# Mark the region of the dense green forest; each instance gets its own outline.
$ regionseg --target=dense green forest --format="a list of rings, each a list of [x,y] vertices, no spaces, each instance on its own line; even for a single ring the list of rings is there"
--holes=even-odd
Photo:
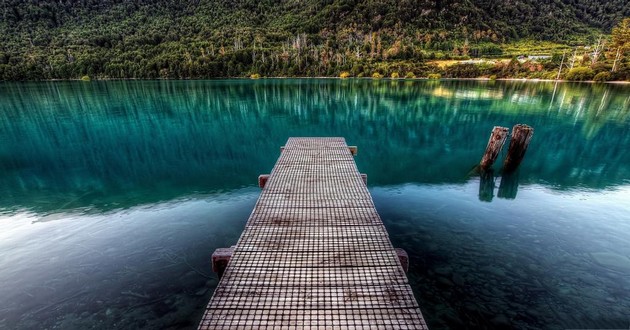
[[[630,69],[626,54],[630,49],[607,37],[613,28],[630,15],[630,3],[626,0],[512,0],[502,1],[480,0],[290,0],[286,1],[260,0],[133,0],[0,0],[0,80],[74,79],[86,76],[93,78],[197,78],[263,76],[385,76],[402,77],[438,75],[448,77],[477,77],[481,76],[550,78],[563,61],[562,51],[571,51],[577,46],[595,46],[600,36],[605,35],[597,60],[586,59],[589,48],[580,47],[580,64],[592,70],[576,78],[591,79],[597,74],[608,72],[601,80],[629,79]],[[446,67],[433,65],[432,60],[511,57],[518,55],[506,51],[505,45],[524,41],[551,41],[554,58],[540,63],[510,60],[491,64],[462,64]]]

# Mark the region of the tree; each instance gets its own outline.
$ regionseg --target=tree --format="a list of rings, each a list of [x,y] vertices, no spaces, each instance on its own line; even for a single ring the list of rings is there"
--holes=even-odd
[[[630,47],[630,18],[624,18],[612,31],[612,37],[613,47],[616,48],[616,53],[613,65],[612,72],[616,71],[618,63],[625,54],[625,53]]]
[[[569,70],[569,72],[565,75],[565,79],[567,80],[574,81],[584,81],[593,79],[594,75],[594,71],[590,68],[586,67],[577,67]]]
[[[613,45],[620,48],[622,52],[630,49],[630,18],[626,18],[617,25],[617,26],[612,29],[612,39]]]

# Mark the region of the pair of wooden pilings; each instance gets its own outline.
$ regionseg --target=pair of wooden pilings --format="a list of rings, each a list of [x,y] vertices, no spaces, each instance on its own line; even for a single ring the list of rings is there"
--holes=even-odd
[[[518,124],[512,128],[512,135],[507,155],[503,164],[503,172],[512,172],[517,169],[523,159],[533,135],[534,129],[528,125]],[[480,167],[482,171],[486,171],[490,169],[494,163],[504,144],[508,137],[509,129],[505,127],[495,126],[493,129],[484,154],[480,163]]]

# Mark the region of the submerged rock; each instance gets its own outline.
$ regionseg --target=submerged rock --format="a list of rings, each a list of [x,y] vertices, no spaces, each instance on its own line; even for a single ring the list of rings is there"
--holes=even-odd
[[[526,314],[533,319],[536,320],[541,318],[541,314],[537,309],[533,308],[527,308],[525,311]]]
[[[441,267],[435,268],[434,272],[440,275],[450,275],[452,272],[452,268],[447,266],[443,266],[445,267]]]
[[[612,270],[626,272],[630,272],[630,258],[616,253],[610,252],[598,252],[594,253],[590,253],[591,258],[599,265],[603,267],[608,268]]]
[[[492,266],[485,266],[487,267],[483,267],[482,270],[487,272],[493,275],[500,277],[504,277],[505,275],[505,271],[502,269],[498,267]]]
[[[447,287],[454,286],[454,283],[449,280],[448,278],[442,277],[438,277],[438,283],[444,286],[449,286]]]
[[[212,279],[208,279],[205,283],[205,286],[209,288],[213,288],[217,286],[219,281],[217,279],[211,278]]]
[[[465,281],[464,277],[458,274],[454,274],[452,278],[453,282],[457,285],[459,286],[463,286],[465,285]]]
[[[489,321],[498,328],[503,329],[507,329],[511,328],[510,323],[510,322],[507,316],[503,314],[499,314]]]
[[[195,295],[198,296],[202,296],[206,294],[209,289],[208,287],[204,287],[200,289],[195,292]]]

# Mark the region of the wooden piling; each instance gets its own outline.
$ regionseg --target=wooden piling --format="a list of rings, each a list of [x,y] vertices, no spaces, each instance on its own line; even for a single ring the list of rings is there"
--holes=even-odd
[[[220,248],[216,249],[212,256],[212,268],[213,272],[217,273],[218,277],[221,278],[225,271],[234,251],[234,246],[228,248]]]
[[[348,148],[353,156],[356,156],[358,153],[358,147],[356,146],[348,146]]]
[[[510,172],[515,170],[520,164],[527,150],[529,144],[533,135],[534,129],[528,125],[522,124],[518,124],[513,127],[512,136],[509,147],[507,156],[506,157],[503,168],[504,172]]]
[[[492,131],[483,157],[480,163],[481,170],[486,170],[490,168],[494,163],[506,140],[508,135],[509,129],[505,127],[495,126]]]
[[[407,272],[408,274],[409,266],[409,258],[408,254],[404,249],[400,248],[396,248],[393,250],[395,250],[398,257],[401,265],[406,274]]]
[[[264,188],[270,176],[269,174],[261,174],[263,175],[259,175],[258,180],[258,184],[261,189]]]

